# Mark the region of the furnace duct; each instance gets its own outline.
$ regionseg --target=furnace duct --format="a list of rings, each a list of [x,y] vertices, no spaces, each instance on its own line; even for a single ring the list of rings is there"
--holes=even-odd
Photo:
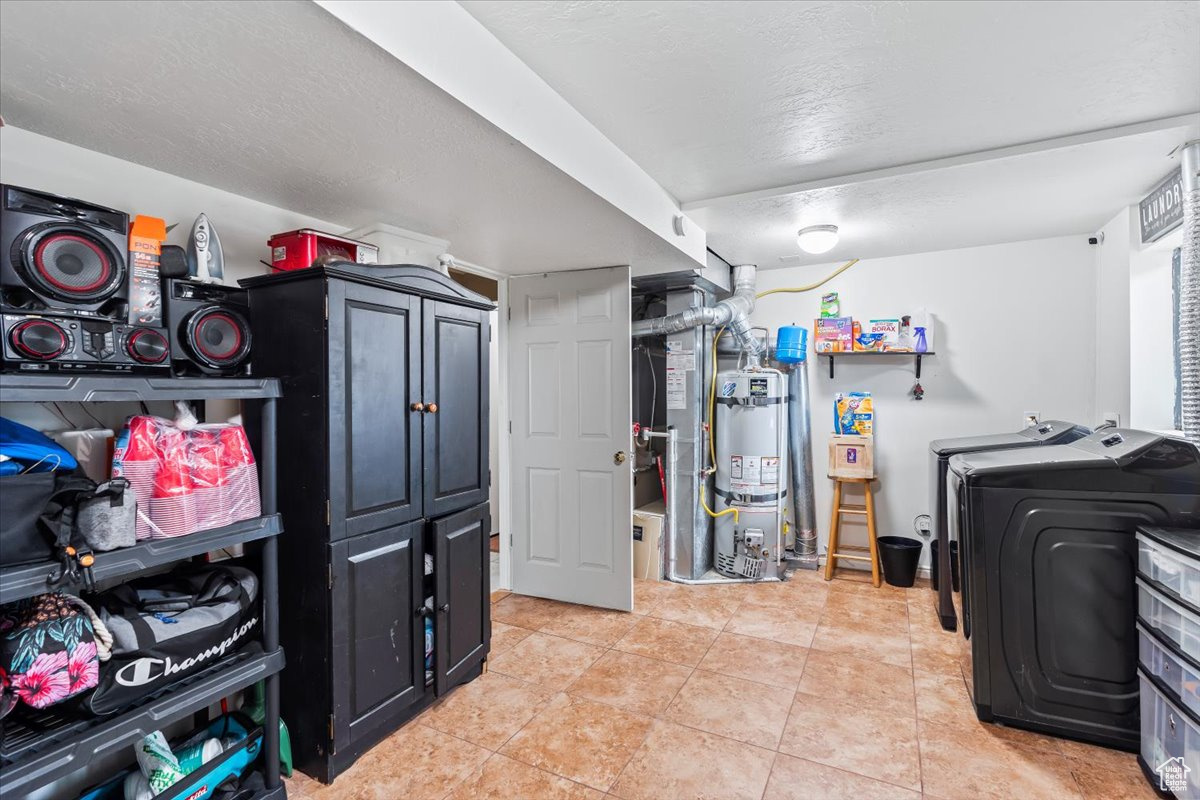
[[[677,314],[646,320],[635,321],[632,326],[632,334],[634,338],[682,332],[703,325],[724,326],[748,357],[752,365],[760,364],[765,354],[765,346],[753,333],[748,317],[755,308],[756,292],[756,265],[742,265],[733,268],[734,287],[732,296],[711,306],[694,306]]]
[[[1181,426],[1186,438],[1200,443],[1200,140],[1187,143],[1182,150],[1182,182],[1184,210],[1179,295],[1179,324],[1180,398]]]

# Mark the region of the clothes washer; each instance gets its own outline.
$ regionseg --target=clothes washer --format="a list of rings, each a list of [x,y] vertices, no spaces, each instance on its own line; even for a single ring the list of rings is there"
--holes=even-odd
[[[950,458],[947,480],[951,535],[958,534],[962,564],[961,618],[964,670],[978,718],[1136,752],[1139,741],[1135,573],[1137,525],[1194,526],[1200,523],[1200,448],[1182,439],[1134,430],[1109,428],[1068,444],[1033,449],[963,454]]]
[[[930,442],[930,479],[932,530],[938,544],[938,563],[931,564],[931,569],[936,570],[939,578],[936,599],[937,612],[943,628],[949,631],[955,631],[957,618],[951,585],[951,549],[947,520],[946,475],[950,458],[958,454],[1023,448],[1072,442],[1090,434],[1089,429],[1068,421],[1051,420],[1011,433],[941,439]]]

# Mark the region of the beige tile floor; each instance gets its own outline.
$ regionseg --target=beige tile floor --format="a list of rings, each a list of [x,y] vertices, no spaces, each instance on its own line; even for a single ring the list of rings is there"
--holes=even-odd
[[[288,781],[289,796],[306,800],[445,800],[558,798],[808,800],[843,798],[890,800],[981,798],[1105,798],[1154,798],[1132,755],[977,722],[957,663],[957,634],[944,633],[936,621],[927,584],[906,590],[886,586],[876,589],[852,572],[827,584],[814,573],[800,573],[788,583],[694,587],[638,581],[634,614],[611,612],[497,592],[493,597],[493,646],[487,675],[459,689],[382,743],[329,787],[300,775]]]

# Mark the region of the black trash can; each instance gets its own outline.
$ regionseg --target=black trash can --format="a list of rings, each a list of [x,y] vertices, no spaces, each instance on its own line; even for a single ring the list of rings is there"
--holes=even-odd
[[[877,539],[880,560],[886,582],[890,585],[901,587],[912,587],[915,581],[918,564],[923,545],[921,541],[906,537],[894,536],[882,536]]]
[[[950,541],[951,578],[952,582],[952,589],[955,593],[960,591],[960,569],[958,541]],[[930,576],[933,590],[937,591],[939,587],[939,577],[938,562],[939,542],[936,538],[930,542],[931,552],[931,561]]]

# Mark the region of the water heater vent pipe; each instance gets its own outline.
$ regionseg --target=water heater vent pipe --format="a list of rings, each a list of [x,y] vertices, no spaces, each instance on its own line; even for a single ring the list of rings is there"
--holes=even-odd
[[[724,326],[734,338],[753,366],[761,364],[766,351],[765,346],[753,333],[749,318],[755,307],[756,295],[756,265],[741,265],[733,268],[734,291],[731,296],[711,306],[694,306],[676,314],[633,322],[632,333],[633,338],[682,332],[703,325]]]

